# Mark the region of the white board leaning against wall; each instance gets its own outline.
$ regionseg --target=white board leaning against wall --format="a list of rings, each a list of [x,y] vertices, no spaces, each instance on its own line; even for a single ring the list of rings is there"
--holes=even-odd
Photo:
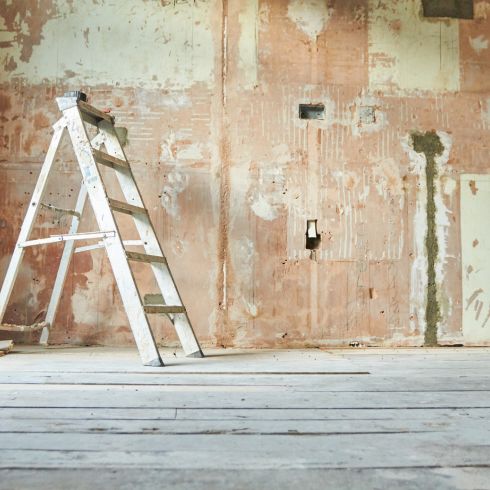
[[[464,174],[461,178],[461,231],[462,253],[462,283],[463,305],[463,337],[466,345],[490,345],[490,235],[489,231],[490,217],[490,175]]]

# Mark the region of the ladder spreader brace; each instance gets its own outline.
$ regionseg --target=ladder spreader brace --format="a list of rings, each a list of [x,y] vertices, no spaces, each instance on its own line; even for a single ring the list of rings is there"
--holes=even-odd
[[[56,99],[63,116],[54,125],[54,134],[29,204],[0,292],[0,322],[2,322],[26,247],[64,242],[64,247],[45,320],[30,326],[0,324],[0,330],[27,331],[42,329],[40,343],[47,344],[50,328],[53,324],[73,252],[105,247],[137,347],[144,365],[153,366],[163,366],[148,320],[147,314],[167,314],[174,326],[185,353],[188,357],[204,357],[197,340],[135,180],[131,169],[114,127],[114,117],[89,105],[83,92],[70,92]],[[82,175],[82,182],[74,210],[67,211],[72,217],[68,233],[35,240],[28,240],[38,212],[43,205],[42,200],[61,140],[66,128],[69,134]],[[150,264],[161,294],[161,300],[147,304],[142,301],[129,262],[141,262]],[[114,171],[126,201],[111,199],[107,194],[98,165],[110,166]],[[122,241],[114,214],[114,212],[132,215],[140,239]],[[85,233],[77,233],[87,196],[91,204],[100,231]],[[99,243],[74,249],[76,241],[97,239]],[[97,135],[90,141],[85,123],[97,127]],[[142,246],[145,253],[125,250],[125,245]]]

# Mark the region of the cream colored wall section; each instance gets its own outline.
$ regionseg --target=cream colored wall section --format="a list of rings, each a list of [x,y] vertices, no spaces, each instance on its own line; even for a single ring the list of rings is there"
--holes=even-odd
[[[445,91],[459,91],[459,28],[457,19],[425,19],[422,14],[421,0],[400,0],[396,2],[373,0],[369,0],[369,83],[371,89],[398,92],[410,92],[416,90]]]
[[[490,175],[483,175],[467,174],[461,176],[461,224],[462,258],[463,308],[463,335],[465,344],[490,344],[490,236],[488,232],[490,201]]]
[[[11,45],[2,55],[12,59],[16,67],[12,72],[1,71],[0,82],[6,82],[15,77],[25,78],[28,83],[40,83],[44,81],[69,80],[75,85],[117,84],[123,86],[136,86],[148,88],[186,88],[199,81],[211,86],[214,78],[214,51],[211,21],[213,13],[220,7],[215,1],[203,0],[176,2],[145,1],[139,2],[77,0],[76,2],[58,2],[58,15],[43,25],[41,43],[33,47],[32,55],[28,61],[21,61],[21,45],[9,39]]]
[[[242,7],[242,11],[239,16],[240,29],[239,48],[239,67],[241,71],[242,82],[246,88],[253,88],[257,83],[258,47],[258,0],[245,0]]]

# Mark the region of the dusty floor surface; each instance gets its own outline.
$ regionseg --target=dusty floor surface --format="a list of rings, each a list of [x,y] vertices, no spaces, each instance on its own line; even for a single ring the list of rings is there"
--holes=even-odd
[[[140,365],[136,350],[99,348],[42,349],[37,347],[22,347],[0,359],[0,489],[80,489],[113,488],[244,489],[309,488],[490,489],[490,349],[479,348],[312,350],[254,351],[208,350],[206,359],[186,359],[178,352],[162,351],[167,368],[145,368]]]

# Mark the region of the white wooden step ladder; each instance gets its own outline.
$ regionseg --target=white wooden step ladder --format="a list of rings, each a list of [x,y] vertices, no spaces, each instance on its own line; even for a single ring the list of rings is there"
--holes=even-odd
[[[114,117],[87,104],[85,95],[81,92],[70,92],[56,99],[63,116],[54,126],[54,134],[47,153],[11,258],[0,293],[0,330],[27,331],[42,328],[41,343],[47,343],[50,328],[53,324],[76,241],[97,239],[99,244],[80,247],[79,251],[105,247],[143,364],[150,366],[163,366],[149,323],[147,314],[166,314],[172,321],[185,353],[188,357],[204,357],[190,322],[128,162],[115,130]],[[1,325],[26,247],[65,242],[63,251],[51,298],[44,321],[30,326]],[[42,200],[58,149],[66,128],[70,137],[82,175],[82,184],[74,209],[67,212],[73,216],[68,233],[35,240],[28,240],[38,212],[43,205]],[[142,301],[129,262],[150,264],[161,294],[154,295],[151,304],[146,304]],[[98,165],[108,166],[114,170],[126,201],[111,199],[107,194]],[[115,213],[123,213],[132,216],[140,240],[122,241],[115,218]],[[100,231],[90,233],[77,233],[87,196],[92,207]],[[144,247],[144,253],[127,251],[124,245],[139,245]],[[90,141],[85,123],[96,127],[97,135]]]

